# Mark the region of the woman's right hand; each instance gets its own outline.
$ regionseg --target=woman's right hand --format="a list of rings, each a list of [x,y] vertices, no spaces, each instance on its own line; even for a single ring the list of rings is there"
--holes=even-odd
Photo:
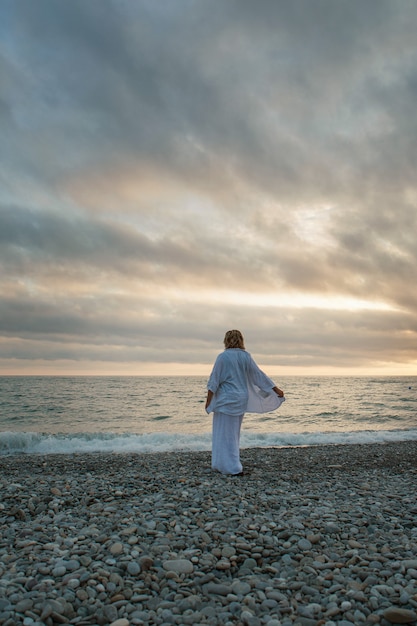
[[[208,390],[207,398],[206,400],[205,409],[207,409],[210,404],[214,394],[213,393],[211,390]]]

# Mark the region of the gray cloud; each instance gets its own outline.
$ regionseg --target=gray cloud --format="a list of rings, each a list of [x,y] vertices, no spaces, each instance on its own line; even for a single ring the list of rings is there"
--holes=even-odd
[[[392,312],[356,312],[280,309],[265,309],[249,305],[245,308],[229,305],[219,308],[209,304],[158,302],[141,298],[137,310],[130,300],[128,309],[123,309],[127,302],[122,298],[112,303],[108,298],[90,301],[83,299],[52,302],[21,300],[1,302],[2,334],[5,340],[2,358],[17,356],[23,359],[52,358],[84,360],[176,362],[197,363],[208,361],[221,349],[221,342],[225,328],[236,325],[245,329],[247,347],[264,364],[270,367],[280,366],[282,371],[291,366],[324,366],[330,363],[353,368],[386,361],[401,364],[413,358],[417,345],[415,338],[417,330],[416,317]]]
[[[287,364],[363,366],[379,362],[415,362],[417,297],[412,287],[417,263],[415,242],[417,206],[416,172],[417,10],[414,0],[366,0],[229,1],[186,0],[176,3],[44,0],[34,4],[16,0],[0,6],[0,130],[4,149],[0,158],[0,330],[7,343],[7,358],[88,358],[101,360],[206,362],[213,355],[213,342],[229,325],[242,325],[267,363],[281,355]],[[259,294],[278,298],[280,294],[351,297],[387,305],[391,310],[344,311],[256,305]],[[235,291],[254,294],[246,306],[232,304]]]

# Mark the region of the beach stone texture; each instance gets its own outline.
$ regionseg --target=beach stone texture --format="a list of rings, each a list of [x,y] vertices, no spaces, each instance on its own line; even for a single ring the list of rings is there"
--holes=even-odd
[[[244,626],[344,626],[408,624],[417,626],[417,441],[381,444],[242,450],[245,475],[233,477],[211,472],[208,452],[187,452],[139,454],[20,455],[0,457],[0,626],[52,626],[64,624],[84,626],[201,625]]]

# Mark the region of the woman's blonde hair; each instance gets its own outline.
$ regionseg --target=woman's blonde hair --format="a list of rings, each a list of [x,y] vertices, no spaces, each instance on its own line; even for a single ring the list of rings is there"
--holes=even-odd
[[[224,341],[225,349],[236,348],[245,349],[244,343],[244,339],[242,333],[238,330],[230,330],[225,333]]]

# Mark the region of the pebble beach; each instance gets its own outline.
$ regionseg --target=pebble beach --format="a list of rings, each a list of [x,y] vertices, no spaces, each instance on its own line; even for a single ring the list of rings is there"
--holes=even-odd
[[[417,441],[395,443],[242,450],[243,476],[224,476],[211,471],[209,452],[181,452],[146,454],[15,455],[0,458],[0,625],[53,626],[57,624],[129,626],[151,624],[270,626],[357,626],[363,624],[417,624]]]

